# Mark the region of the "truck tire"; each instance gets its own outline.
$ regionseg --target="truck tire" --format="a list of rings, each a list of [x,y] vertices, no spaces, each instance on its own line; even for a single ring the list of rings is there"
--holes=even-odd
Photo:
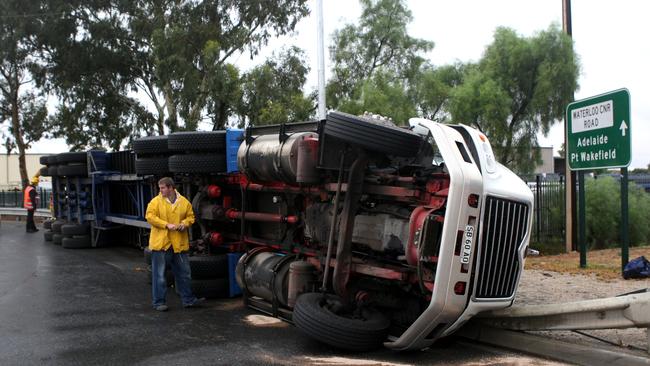
[[[408,130],[396,126],[390,122],[383,121],[372,118],[355,116],[345,113],[333,111],[328,114],[324,129],[324,134],[338,139],[353,145],[359,146],[367,150],[379,152],[391,155],[406,157],[413,157],[417,155],[423,140],[420,136]]]
[[[50,243],[53,239],[53,232],[48,230],[43,233],[45,242],[46,241],[50,241]]]
[[[62,234],[58,233],[53,233],[52,237],[52,241],[54,244],[61,245],[64,237]]]
[[[88,235],[90,232],[90,225],[88,224],[68,224],[61,226],[61,233],[64,235],[68,236],[79,235],[83,236],[84,235]]]
[[[40,168],[39,172],[40,174],[40,176],[49,176],[49,168],[45,166],[45,167]]]
[[[61,234],[61,227],[66,224],[67,224],[67,222],[63,220],[57,220],[51,223],[51,231],[54,233]]]
[[[229,293],[229,283],[227,278],[222,278],[216,279],[191,280],[191,287],[193,294],[197,297],[204,297],[210,299],[228,297]]]
[[[48,176],[50,176],[54,177],[58,176],[58,166],[56,165],[51,165],[47,168],[48,170]]]
[[[135,161],[135,170],[137,175],[161,175],[165,174],[169,172],[169,157],[138,157]]]
[[[172,155],[169,159],[169,170],[173,173],[221,173],[226,171],[226,159],[224,154],[212,153],[214,154],[198,154]]]
[[[86,164],[87,162],[87,153],[85,152],[66,152],[68,153],[64,153],[58,154],[57,158],[57,162],[60,164],[77,163],[81,163]]]
[[[168,146],[171,151],[185,151],[214,152],[221,152],[225,151],[226,145],[226,131],[192,131],[190,132],[177,132],[169,135]]]
[[[371,309],[363,309],[361,318],[355,318],[337,314],[330,309],[341,308],[342,301],[338,296],[318,293],[306,293],[299,296],[295,305],[292,319],[297,328],[312,338],[319,341],[341,349],[356,351],[362,351],[374,349],[380,347],[387,336],[390,322],[382,313]]]
[[[89,235],[84,235],[82,236],[66,237],[62,238],[62,247],[68,249],[72,249],[91,248],[91,239]]]
[[[49,163],[49,155],[47,155],[39,157],[39,163],[42,165],[48,165]]]
[[[51,229],[51,226],[54,221],[55,220],[48,220],[50,219],[43,221],[42,225],[44,229]]]
[[[157,155],[166,154],[169,152],[168,145],[168,135],[161,135],[159,136],[150,136],[142,137],[133,141],[133,148],[136,154],[141,155]]]
[[[88,176],[88,168],[86,164],[74,164],[72,165],[62,165],[58,166],[57,173],[58,176],[66,176],[70,177],[75,176]]]
[[[228,257],[224,254],[219,255],[209,256],[193,256],[189,257],[192,279],[214,279],[226,277],[228,276]]]

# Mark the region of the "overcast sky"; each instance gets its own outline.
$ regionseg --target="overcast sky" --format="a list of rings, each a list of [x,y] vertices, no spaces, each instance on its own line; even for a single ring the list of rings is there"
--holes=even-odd
[[[580,88],[576,93],[576,100],[627,87],[631,95],[632,167],[646,167],[650,162],[650,142],[643,141],[650,133],[650,80],[648,76],[646,63],[650,60],[650,45],[645,37],[650,36],[650,26],[647,16],[650,2],[639,0],[604,1],[600,0],[572,0],[573,37],[581,65]],[[554,22],[561,26],[562,0],[494,0],[490,1],[472,0],[411,0],[406,1],[413,14],[414,19],[408,30],[412,36],[433,41],[436,46],[426,55],[434,65],[442,65],[460,61],[477,61],[492,40],[494,31],[499,26],[511,27],[521,35],[530,36],[536,32],[547,28]],[[259,57],[251,61],[246,53],[235,59],[237,65],[243,70],[260,63],[274,51],[286,46],[295,45],[307,51],[311,70],[306,87],[307,91],[317,89],[316,23],[315,0],[309,2],[314,8],[313,13],[298,24],[295,34],[272,40]],[[358,19],[362,8],[355,0],[323,0],[324,5],[326,52],[326,70],[330,67],[327,51],[333,31]],[[563,123],[553,127],[549,136],[540,138],[541,146],[552,146],[557,150],[563,141]],[[59,152],[65,150],[65,143],[51,141],[34,146],[33,152]]]

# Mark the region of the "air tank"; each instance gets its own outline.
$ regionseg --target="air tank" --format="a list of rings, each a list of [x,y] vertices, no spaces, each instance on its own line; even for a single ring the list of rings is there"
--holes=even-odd
[[[297,183],[298,166],[299,146],[301,141],[306,138],[317,139],[317,134],[309,132],[293,133],[285,141],[280,141],[279,136],[276,134],[257,136],[250,144],[242,143],[239,148],[237,158],[239,170],[246,173],[253,180],[268,182],[277,181],[293,184]],[[302,158],[301,161],[303,168],[309,170],[306,166],[311,164],[315,167],[317,163],[311,156]]]
[[[252,251],[241,257],[236,268],[236,278],[240,287],[252,295],[263,299],[272,302],[275,295],[279,304],[285,307],[288,307],[288,287],[290,263],[294,258],[286,256],[282,254],[270,252],[259,252]]]

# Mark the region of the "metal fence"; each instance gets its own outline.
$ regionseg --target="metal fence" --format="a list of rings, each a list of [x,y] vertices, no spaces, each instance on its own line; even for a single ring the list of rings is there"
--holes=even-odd
[[[15,190],[0,190],[0,207],[23,207],[23,191]],[[36,208],[42,208],[46,209],[49,208],[50,198],[51,200],[52,191],[41,188],[37,188],[37,191],[40,197],[40,202]]]
[[[527,184],[533,193],[534,197],[533,223],[531,235],[531,242],[536,243],[544,243],[560,241],[564,241],[565,229],[565,178],[561,175],[548,175],[523,176],[522,178]]]

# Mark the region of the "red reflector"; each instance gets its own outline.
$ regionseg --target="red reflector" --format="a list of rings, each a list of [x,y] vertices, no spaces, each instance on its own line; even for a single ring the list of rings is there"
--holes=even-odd
[[[209,185],[207,189],[208,196],[211,198],[217,198],[221,196],[221,190],[219,186],[215,185]]]
[[[210,244],[212,244],[214,246],[219,246],[223,244],[224,240],[223,241],[223,237],[220,233],[212,232],[210,235]]]
[[[455,294],[459,295],[463,295],[465,294],[466,286],[466,282],[460,281],[455,284],[454,289]]]
[[[479,196],[476,194],[470,194],[468,198],[468,203],[470,207],[477,208],[478,206]]]

